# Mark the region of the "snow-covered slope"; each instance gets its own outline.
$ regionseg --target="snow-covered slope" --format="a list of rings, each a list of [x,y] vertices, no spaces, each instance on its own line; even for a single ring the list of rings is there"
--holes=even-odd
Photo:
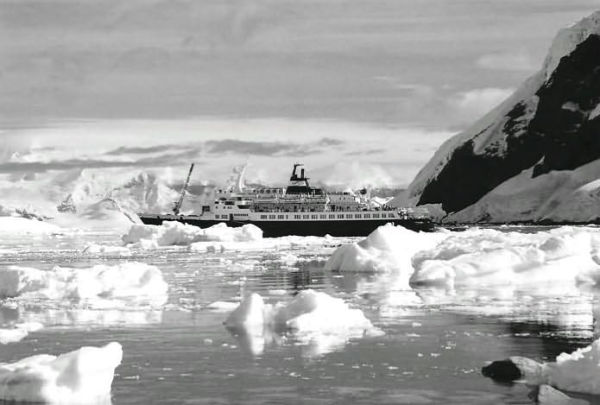
[[[513,95],[467,130],[446,141],[413,181],[408,190],[408,200],[415,205],[440,204],[447,213],[454,213],[446,219],[470,222],[481,221],[553,220],[586,221],[598,218],[600,213],[595,207],[600,203],[600,164],[596,163],[600,156],[600,60],[600,11],[559,32],[540,71],[526,81]]]
[[[132,223],[140,222],[135,213],[144,212],[166,212],[171,210],[173,203],[179,197],[179,192],[168,184],[168,172],[102,168],[98,169],[51,171],[39,176],[26,176],[19,178],[0,176],[0,191],[3,207],[0,211],[0,216],[16,216],[33,217],[56,224],[62,227],[93,228],[105,228],[122,227],[125,232]],[[186,203],[184,209],[189,207]]]
[[[59,204],[59,210],[75,212],[106,198],[114,199],[125,209],[133,211],[161,212],[169,209],[178,197],[178,193],[170,188],[153,173],[145,172],[136,173],[131,177],[120,181],[110,174],[100,173],[96,171],[90,171],[82,170],[66,189],[70,190]]]

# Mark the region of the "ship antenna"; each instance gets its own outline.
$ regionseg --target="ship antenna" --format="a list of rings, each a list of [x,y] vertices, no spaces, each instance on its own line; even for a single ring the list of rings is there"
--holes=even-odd
[[[192,163],[189,170],[186,180],[182,189],[181,194],[173,209],[173,213],[176,215],[179,215],[180,210],[183,203],[184,198],[188,188],[192,172],[194,168],[195,164],[193,163]]]

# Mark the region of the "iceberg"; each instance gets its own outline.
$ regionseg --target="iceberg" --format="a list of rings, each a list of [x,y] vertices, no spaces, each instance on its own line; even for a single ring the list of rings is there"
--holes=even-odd
[[[263,352],[265,344],[288,332],[301,343],[311,347],[310,355],[317,355],[326,353],[339,347],[343,347],[349,339],[367,336],[376,336],[383,333],[378,329],[366,318],[361,310],[351,308],[341,299],[332,297],[325,293],[312,290],[303,290],[290,302],[280,302],[274,305],[265,303],[263,297],[256,293],[247,294],[237,308],[231,312],[224,323],[226,327],[251,340],[248,346],[253,347],[254,354],[259,354]]]
[[[375,273],[380,272],[394,272],[411,273],[411,257],[417,252],[431,247],[449,234],[444,232],[430,233],[422,233],[409,230],[401,226],[395,226],[391,224],[387,224],[378,228],[360,242],[344,245],[336,250],[326,264],[326,269],[332,270]]]
[[[337,247],[350,238],[336,238],[326,235],[325,237],[305,236],[289,236],[274,238],[257,238],[254,240],[234,242],[195,242],[190,245],[190,250],[196,252],[222,253],[228,251],[264,251],[269,250],[278,251],[288,249],[300,249],[312,247],[315,248],[326,248]]]
[[[32,356],[13,363],[6,363],[0,364],[0,397],[3,401],[49,403],[93,404],[102,403],[110,404],[110,392],[115,369],[122,361],[122,348],[119,343],[113,342],[103,347],[83,347],[77,350],[57,356],[44,354]]]
[[[492,229],[471,228],[460,232],[441,231],[419,234],[389,226],[380,228],[364,240],[338,248],[328,260],[327,269],[338,271],[362,271],[365,275],[357,281],[351,291],[359,295],[377,299],[377,309],[384,322],[396,319],[415,307],[444,305],[444,309],[459,313],[498,317],[507,321],[532,320],[557,326],[558,332],[588,338],[592,336],[599,308],[595,299],[595,290],[600,282],[600,229],[593,227],[565,227],[518,232],[511,227]]]
[[[14,325],[14,327],[10,328],[0,328],[0,344],[14,343],[22,340],[31,332],[37,331],[43,329],[43,324],[36,322],[28,322]]]
[[[186,246],[195,242],[206,241],[241,242],[262,240],[262,231],[257,227],[250,224],[237,228],[228,227],[223,223],[218,224],[208,228],[203,229],[195,226],[174,221],[166,221],[161,225],[132,225],[127,234],[123,235],[122,239],[125,244],[131,244],[135,243],[144,248],[155,248],[161,246]]]
[[[414,272],[410,279],[411,286],[437,286],[453,289],[457,287],[532,286],[536,289],[549,288],[553,291],[563,290],[580,284],[595,285],[600,275],[600,261],[598,257],[600,246],[600,230],[593,228],[562,227],[554,230],[531,233],[507,232],[489,229],[473,229],[454,234],[439,243],[435,248],[416,254],[412,260]]]
[[[127,262],[113,266],[99,265],[84,269],[56,267],[46,271],[33,268],[14,266],[0,268],[0,298],[16,297],[22,300],[53,300],[61,302],[82,302],[96,307],[140,305],[161,306],[166,303],[168,286],[158,268],[143,263],[133,262]]]
[[[546,286],[552,284],[559,288],[571,285],[597,285],[600,281],[600,229],[592,227],[564,227],[530,233],[512,231],[508,228],[503,230],[472,228],[462,232],[441,231],[430,233],[419,233],[389,224],[377,229],[366,238],[356,243],[341,246],[332,254],[326,265],[328,270],[351,271],[371,273],[393,273],[404,277],[412,287],[442,287],[452,289],[456,287],[490,287],[508,285]]]
[[[132,253],[130,249],[124,246],[120,246],[102,245],[94,243],[87,243],[83,249],[81,253],[88,255],[109,255],[130,256]]]

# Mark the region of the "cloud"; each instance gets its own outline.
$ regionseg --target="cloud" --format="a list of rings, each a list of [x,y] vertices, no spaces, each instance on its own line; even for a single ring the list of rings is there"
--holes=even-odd
[[[205,142],[206,152],[212,154],[221,154],[230,153],[247,155],[251,155],[274,156],[272,155],[286,156],[321,153],[325,151],[327,147],[343,145],[344,141],[331,138],[322,138],[316,142],[303,144],[287,142],[267,142],[247,141],[232,139],[216,140],[212,140]]]
[[[354,189],[365,187],[391,187],[396,185],[396,181],[387,169],[381,165],[373,163],[365,163],[354,160],[352,161],[339,161],[331,165],[327,165],[319,169],[315,170],[315,178],[321,179],[320,183],[332,186],[350,187]]]
[[[86,119],[186,119],[196,116],[245,119],[277,117],[396,125],[450,127],[453,110],[437,97],[442,88],[451,83],[453,93],[473,87],[505,87],[519,84],[515,70],[530,69],[540,56],[535,50],[546,48],[557,28],[597,7],[591,0],[556,1],[516,3],[498,9],[493,1],[449,2],[445,0],[411,1],[384,0],[376,2],[293,0],[268,1],[258,0],[223,1],[107,0],[89,1],[63,0],[57,2],[37,1],[0,1],[0,51],[0,116],[29,125],[46,120]],[[467,73],[474,63],[487,70],[475,76]],[[537,56],[531,58],[526,51],[504,52],[522,48]]]
[[[0,163],[8,161],[16,154],[28,153],[35,144],[35,137],[30,135],[22,134],[11,134],[1,131],[0,132]]]
[[[33,151],[24,149],[24,155],[14,154],[19,143],[11,142],[9,150],[13,153],[0,165],[0,173],[40,173],[54,170],[115,168],[124,167],[147,168],[152,167],[175,166],[192,162],[197,162],[209,158],[213,159],[222,155],[269,156],[278,157],[316,155],[320,154],[345,144],[344,140],[324,137],[319,139],[304,143],[281,142],[271,141],[248,141],[232,139],[210,140],[193,144],[169,144],[146,146],[123,146],[101,153],[87,155],[83,158],[75,156],[67,151],[50,148],[58,153],[51,155],[43,152],[51,147],[38,148]],[[24,145],[29,147],[29,142]]]
[[[180,145],[155,145],[157,146],[141,147],[127,147],[123,146],[112,150],[105,153],[105,155],[113,155],[115,156],[144,154],[163,153],[169,150],[181,150],[182,146]]]
[[[524,50],[512,51],[507,52],[493,53],[484,55],[477,59],[476,64],[478,66],[485,69],[516,71],[528,71],[532,72],[540,68],[542,62],[536,60],[528,53]]]
[[[379,154],[385,152],[386,150],[382,148],[375,148],[377,149],[372,149],[356,151],[350,151],[345,153],[346,156],[363,156],[368,155]]]
[[[329,167],[317,174],[317,170],[343,161],[338,170],[341,181],[345,166],[350,167],[355,162],[366,165],[379,165],[388,169],[395,184],[406,185],[442,142],[453,133],[425,128],[359,124],[354,122],[281,119],[257,120],[195,120],[117,120],[53,122],[46,127],[14,130],[12,138],[16,141],[23,138],[35,141],[35,146],[27,152],[29,142],[25,142],[25,152],[11,158],[0,165],[0,172],[20,179],[23,174],[80,169],[97,169],[102,172],[111,168],[150,169],[171,167],[176,175],[184,178],[189,162],[203,163],[202,169],[195,173],[196,178],[219,183],[226,179],[232,167],[241,163],[249,163],[249,177],[266,184],[286,184],[290,166],[295,160],[304,163],[316,180],[326,180],[331,174]],[[364,169],[374,178],[381,174]],[[361,178],[360,183],[375,182]],[[363,176],[358,171],[352,175]]]
[[[51,171],[78,169],[92,169],[115,168],[127,167],[132,168],[145,168],[176,165],[198,160],[200,150],[196,149],[191,149],[178,153],[165,154],[157,156],[125,161],[121,160],[97,159],[92,158],[88,159],[69,159],[45,161],[11,161],[0,163],[0,173],[41,173]]]
[[[492,88],[481,88],[459,93],[453,101],[461,114],[466,120],[471,121],[480,117],[486,114],[511,95],[514,91],[514,89]]]

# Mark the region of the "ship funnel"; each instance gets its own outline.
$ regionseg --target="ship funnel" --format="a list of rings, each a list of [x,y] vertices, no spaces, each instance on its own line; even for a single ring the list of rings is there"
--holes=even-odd
[[[305,177],[305,170],[303,167],[301,170],[301,178],[304,179]]]

